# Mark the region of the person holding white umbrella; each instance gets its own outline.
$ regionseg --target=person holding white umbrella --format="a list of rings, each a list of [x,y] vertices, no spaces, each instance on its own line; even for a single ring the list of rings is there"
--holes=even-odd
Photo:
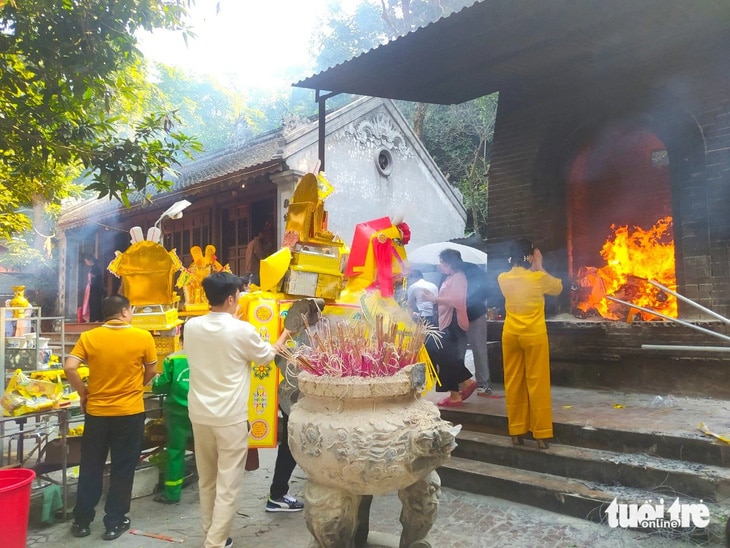
[[[459,252],[462,261],[473,263],[482,267],[486,268],[488,257],[487,253],[473,247],[452,242],[446,241],[427,244],[412,250],[408,249],[408,259],[410,263],[426,265],[438,265],[440,261],[440,253],[444,250],[449,249],[454,250]]]
[[[449,391],[450,395],[437,403],[442,407],[457,407],[462,405],[464,400],[471,396],[478,386],[464,362],[467,345],[466,331],[470,327],[466,308],[467,282],[463,269],[463,263],[459,251],[452,249],[445,249],[439,253],[441,271],[446,277],[442,283],[438,295],[426,294],[422,297],[438,306],[438,326],[442,335],[441,340],[437,342],[430,337],[426,345],[432,361],[438,368],[441,385],[435,389],[440,392]]]

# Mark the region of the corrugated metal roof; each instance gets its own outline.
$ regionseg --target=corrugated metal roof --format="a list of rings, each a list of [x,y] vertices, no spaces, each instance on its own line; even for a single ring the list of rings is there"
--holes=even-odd
[[[247,171],[259,173],[257,168],[280,158],[282,153],[282,129],[261,135],[253,141],[204,155],[195,160],[182,164],[170,190],[161,193],[151,192],[155,196],[166,196],[178,193],[194,193],[197,186],[203,183],[213,184],[233,174],[240,173],[245,177]],[[63,229],[85,223],[90,218],[101,218],[115,214],[136,214],[145,204],[144,194],[136,193],[130,197],[131,207],[127,209],[116,200],[92,198],[64,206],[64,211],[57,224]],[[173,201],[172,196],[168,201]]]
[[[331,68],[298,82],[293,86],[336,92],[441,104],[456,104],[497,91],[523,92],[527,90],[548,89],[569,77],[598,80],[615,75],[616,70],[651,70],[662,64],[671,64],[686,58],[687,52],[701,48],[716,55],[724,55],[722,48],[713,47],[713,43],[730,43],[730,2],[712,0],[485,0]]]

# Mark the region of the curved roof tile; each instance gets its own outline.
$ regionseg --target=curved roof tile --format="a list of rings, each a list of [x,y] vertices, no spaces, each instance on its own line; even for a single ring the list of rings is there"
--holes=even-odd
[[[282,128],[260,136],[252,141],[203,155],[196,159],[182,164],[179,168],[176,176],[172,177],[173,183],[168,191],[149,190],[153,196],[163,196],[188,189],[192,190],[200,183],[214,181],[236,173],[247,171],[281,157],[283,147]],[[130,196],[131,207],[127,209],[116,200],[105,198],[91,198],[65,204],[58,224],[60,228],[67,228],[84,223],[90,218],[97,218],[119,213],[126,210],[131,213],[146,205],[144,193],[136,192]]]

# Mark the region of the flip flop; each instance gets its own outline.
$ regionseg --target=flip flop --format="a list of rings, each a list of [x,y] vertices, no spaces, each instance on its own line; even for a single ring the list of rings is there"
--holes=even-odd
[[[469,387],[464,389],[465,390],[460,391],[460,396],[461,394],[462,401],[468,399],[474,392],[477,388],[477,383],[473,382]]]
[[[443,399],[437,403],[437,406],[442,407],[459,407],[463,405],[463,401],[454,401],[447,397]]]

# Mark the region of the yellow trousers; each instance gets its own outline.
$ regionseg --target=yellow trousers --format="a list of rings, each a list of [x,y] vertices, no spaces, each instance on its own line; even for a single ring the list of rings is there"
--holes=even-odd
[[[503,333],[502,339],[505,397],[509,431],[510,436],[522,435],[530,431],[535,439],[551,438],[553,434],[552,409],[551,402],[549,346],[547,334],[531,335],[518,335]]]

